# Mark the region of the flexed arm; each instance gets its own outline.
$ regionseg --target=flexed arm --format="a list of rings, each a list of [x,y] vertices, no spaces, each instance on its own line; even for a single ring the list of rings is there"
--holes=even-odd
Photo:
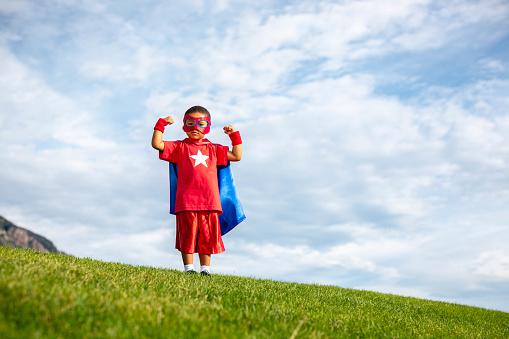
[[[164,143],[162,140],[162,136],[166,125],[174,124],[174,120],[170,117],[172,116],[169,116],[165,118],[160,118],[154,128],[154,130],[151,144],[153,148],[158,150],[162,152],[163,150],[164,152]]]
[[[223,127],[225,134],[228,134],[232,142],[233,148],[232,146],[232,151],[228,151],[227,158],[228,156],[228,161],[240,161],[242,158],[242,142],[239,131],[236,131],[234,127],[230,125]]]

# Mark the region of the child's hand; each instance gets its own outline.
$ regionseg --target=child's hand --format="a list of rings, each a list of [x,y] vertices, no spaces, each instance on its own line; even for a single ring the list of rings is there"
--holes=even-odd
[[[169,116],[163,119],[170,125],[174,123],[174,120],[170,117],[172,116]]]
[[[230,134],[236,132],[236,130],[233,126],[229,125],[222,128],[224,129],[224,133],[226,134]]]

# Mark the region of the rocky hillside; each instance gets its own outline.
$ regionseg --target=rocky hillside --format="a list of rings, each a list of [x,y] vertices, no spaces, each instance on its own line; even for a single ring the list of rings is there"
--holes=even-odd
[[[30,248],[37,251],[50,253],[51,252],[55,253],[59,252],[51,241],[41,236],[23,228],[17,226],[0,216],[0,246],[21,247],[26,248]]]

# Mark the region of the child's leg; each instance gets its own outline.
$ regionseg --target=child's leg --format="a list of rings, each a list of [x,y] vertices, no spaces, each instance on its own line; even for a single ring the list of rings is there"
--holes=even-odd
[[[192,265],[193,263],[193,253],[187,253],[181,252],[182,258],[184,265]],[[201,263],[201,260],[200,261]]]
[[[196,272],[194,268],[193,261],[193,253],[189,253],[181,252],[182,258],[184,264],[184,268],[185,272],[191,273],[195,273]]]
[[[209,254],[199,254],[200,262],[201,265],[204,266],[210,266],[211,259],[211,255]]]
[[[210,275],[210,269],[211,255],[209,254],[199,254],[200,261],[201,267],[200,271],[201,273],[206,275]]]
[[[181,253],[182,258],[184,266],[184,270],[191,273],[195,272],[193,262],[194,250],[196,246],[196,239],[198,230],[198,226],[196,220],[196,212],[186,211],[177,213],[176,218],[176,244],[175,246]]]

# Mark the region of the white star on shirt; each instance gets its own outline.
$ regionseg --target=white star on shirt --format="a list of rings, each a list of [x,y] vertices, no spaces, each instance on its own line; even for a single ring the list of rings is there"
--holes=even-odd
[[[208,166],[206,162],[206,159],[210,158],[209,157],[205,155],[202,154],[200,150],[199,149],[197,155],[192,155],[189,157],[195,159],[195,162],[194,167],[195,167],[200,164],[202,164],[206,166],[204,167],[208,167]]]

